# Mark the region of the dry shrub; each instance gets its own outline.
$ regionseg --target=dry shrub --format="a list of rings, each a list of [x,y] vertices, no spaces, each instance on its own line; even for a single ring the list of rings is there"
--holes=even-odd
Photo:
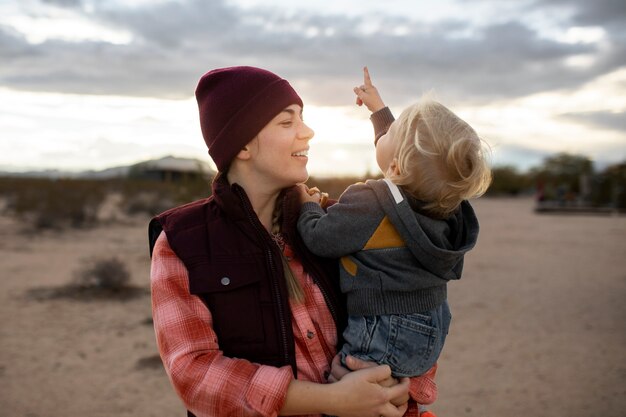
[[[121,191],[123,196],[122,203],[122,209],[127,213],[132,215],[144,213],[153,216],[175,206],[210,196],[211,191],[210,182],[205,179],[197,178],[187,180],[183,180],[176,182],[165,182],[152,180],[128,179],[121,184]]]
[[[83,265],[74,272],[73,280],[68,284],[57,287],[43,287],[33,288],[27,291],[28,296],[40,301],[63,298],[81,301],[102,300],[118,300],[123,301],[150,294],[148,289],[134,286],[130,284],[130,273],[124,262],[113,255],[112,257],[93,258],[82,261]]]
[[[108,292],[121,292],[128,288],[130,280],[130,274],[125,264],[118,257],[111,257],[109,258],[93,259],[75,273],[75,282],[76,286],[85,289],[91,289],[102,290]]]
[[[211,191],[210,181],[204,178],[191,178],[183,180],[166,182],[155,180],[128,178],[122,178],[106,180],[92,179],[59,179],[7,177],[0,179],[0,196],[6,202],[4,210],[24,220],[37,230],[48,229],[60,230],[68,227],[79,228],[95,226],[98,220],[98,213],[108,195],[113,192],[121,194],[120,209],[129,214],[146,214],[153,216],[172,207],[209,196]]]
[[[125,194],[122,201],[122,210],[130,215],[142,214],[146,214],[153,216],[175,206],[177,204],[167,194],[155,191],[141,191],[141,192]]]
[[[28,221],[36,229],[62,229],[66,227],[82,228],[92,226],[96,223],[98,210],[107,193],[108,183],[94,180],[50,179],[14,178],[16,179],[3,179],[0,183],[0,191],[7,199],[7,209],[19,217]]]

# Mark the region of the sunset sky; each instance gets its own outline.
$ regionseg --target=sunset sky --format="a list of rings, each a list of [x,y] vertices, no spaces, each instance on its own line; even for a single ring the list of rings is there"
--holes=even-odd
[[[523,170],[541,163],[544,157],[561,151],[586,155],[599,167],[626,160],[626,2],[622,0],[530,0],[508,1],[484,0],[375,0],[319,1],[251,0],[0,0],[0,171],[52,169],[69,170],[101,169],[171,154],[209,160],[199,127],[193,92],[200,75],[213,68],[236,65],[262,66],[288,79],[305,101],[305,120],[315,131],[309,165],[311,175],[376,173],[368,110],[355,106],[352,88],[362,83],[362,66],[368,65],[375,85],[395,114],[428,91],[472,125],[491,147],[493,165],[514,165]]]

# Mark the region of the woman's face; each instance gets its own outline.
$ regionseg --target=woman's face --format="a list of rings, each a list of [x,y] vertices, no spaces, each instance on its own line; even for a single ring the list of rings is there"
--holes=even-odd
[[[297,103],[289,106],[271,120],[248,145],[255,174],[258,180],[267,185],[272,185],[281,188],[304,182],[308,179],[308,173],[306,167],[308,159],[309,142],[315,134],[304,122],[302,116],[302,109]]]

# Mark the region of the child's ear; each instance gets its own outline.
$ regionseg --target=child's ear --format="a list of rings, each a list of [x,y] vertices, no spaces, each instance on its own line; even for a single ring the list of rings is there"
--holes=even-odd
[[[394,158],[390,164],[388,168],[388,174],[395,176],[401,175],[400,174],[400,172],[397,161],[397,158]]]

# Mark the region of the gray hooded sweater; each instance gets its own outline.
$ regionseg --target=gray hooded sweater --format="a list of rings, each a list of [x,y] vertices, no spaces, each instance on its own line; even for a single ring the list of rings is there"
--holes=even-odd
[[[386,178],[352,185],[343,193],[338,202],[324,211],[318,204],[309,202],[303,205],[298,223],[298,230],[307,247],[316,255],[341,258],[340,277],[341,290],[347,295],[347,306],[349,315],[369,315],[404,314],[427,311],[438,307],[446,298],[447,281],[461,278],[464,254],[474,247],[477,239],[479,227],[477,219],[469,202],[464,201],[456,212],[444,220],[434,219],[420,212],[420,203]]]

